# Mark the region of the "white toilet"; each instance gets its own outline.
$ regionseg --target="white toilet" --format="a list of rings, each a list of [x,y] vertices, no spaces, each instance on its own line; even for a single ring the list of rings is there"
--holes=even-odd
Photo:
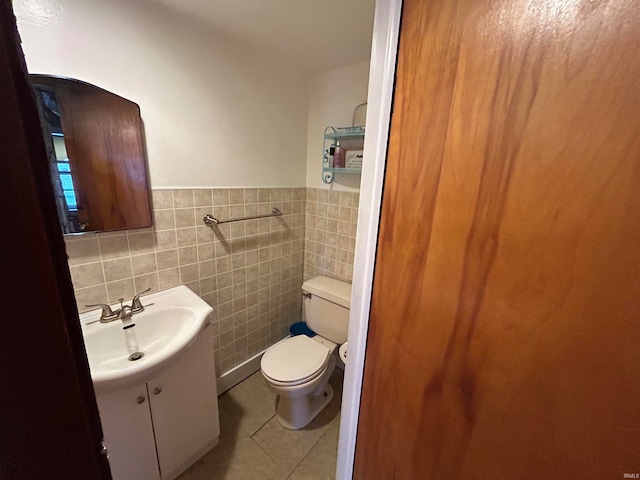
[[[333,388],[328,382],[336,364],[337,347],[347,341],[351,288],[351,284],[320,276],[309,280],[303,284],[303,317],[307,324],[317,335],[311,338],[301,335],[283,339],[268,349],[261,359],[261,371],[269,386],[278,396],[277,419],[287,429],[300,429],[310,423],[331,400],[333,396]]]

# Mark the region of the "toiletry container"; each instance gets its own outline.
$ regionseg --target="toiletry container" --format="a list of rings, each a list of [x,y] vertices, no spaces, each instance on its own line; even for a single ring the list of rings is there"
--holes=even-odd
[[[341,146],[339,141],[337,141],[336,144],[334,151],[333,160],[333,166],[336,168],[343,168],[345,167],[344,158],[344,148]]]

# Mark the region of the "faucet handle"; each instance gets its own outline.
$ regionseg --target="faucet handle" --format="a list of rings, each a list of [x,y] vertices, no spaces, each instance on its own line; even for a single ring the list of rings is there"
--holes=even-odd
[[[126,320],[131,319],[131,317],[134,313],[132,307],[124,304],[124,298],[120,298],[117,300],[119,300],[121,307],[116,313],[116,319],[122,320],[123,322]]]
[[[98,304],[93,304],[85,305],[85,307],[90,308],[98,307],[102,308],[100,320],[101,322],[114,320],[118,316],[118,312],[114,312],[109,305],[100,303]]]
[[[147,289],[137,294],[133,297],[131,305],[132,311],[134,313],[138,313],[143,312],[145,308],[142,304],[140,297],[142,295],[149,292],[152,289],[150,288]]]

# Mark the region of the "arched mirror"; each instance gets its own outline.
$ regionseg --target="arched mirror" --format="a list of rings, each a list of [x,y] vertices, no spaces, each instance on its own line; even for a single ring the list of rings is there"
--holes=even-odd
[[[42,127],[49,158],[49,163],[62,230],[64,234],[143,228],[152,225],[149,195],[149,186],[139,105],[99,87],[78,80],[41,75],[31,75],[40,111]]]

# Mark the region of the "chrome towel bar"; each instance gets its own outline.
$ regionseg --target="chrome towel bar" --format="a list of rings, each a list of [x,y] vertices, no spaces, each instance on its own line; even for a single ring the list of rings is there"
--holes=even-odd
[[[266,214],[254,216],[250,216],[230,219],[224,220],[220,220],[216,218],[209,214],[206,214],[203,218],[204,224],[209,226],[240,221],[244,221],[248,220],[280,216],[284,213],[277,207],[273,208],[271,214]]]

